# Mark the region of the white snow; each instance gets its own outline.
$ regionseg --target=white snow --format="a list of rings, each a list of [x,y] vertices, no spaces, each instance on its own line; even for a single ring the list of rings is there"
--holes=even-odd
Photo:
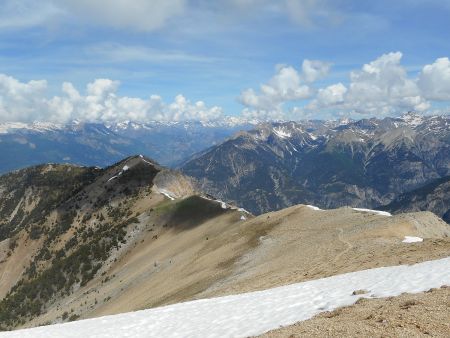
[[[139,156],[142,160],[144,162],[148,164],[153,166],[153,164],[145,159],[143,155],[139,155]]]
[[[247,213],[248,214],[252,214],[250,212],[243,208],[238,208],[237,210],[241,212]]]
[[[411,236],[405,236],[403,241],[401,242],[406,243],[410,243],[423,242],[423,238],[419,237]]]
[[[418,125],[422,124],[424,120],[423,117],[417,114],[413,113],[407,113],[402,116],[401,115],[401,119],[409,125],[413,127],[417,127]]]
[[[8,122],[6,123],[0,123],[0,134],[6,134],[14,132],[18,130],[26,130],[35,132],[39,132],[54,131],[63,129],[64,125],[45,122],[24,123],[18,122]]]
[[[368,212],[373,213],[384,216],[392,216],[392,214],[388,212],[376,210],[360,208],[351,208],[354,210],[362,212]]]
[[[247,218],[243,215],[241,215],[240,220],[246,220]]]
[[[291,133],[290,133],[286,131],[282,128],[273,128],[273,132],[279,137],[285,139],[283,138],[288,138],[292,136]]]
[[[171,194],[172,193],[164,189],[159,189],[158,187],[158,191],[162,194],[169,198],[171,200],[175,200],[175,196],[174,198]]]
[[[328,311],[355,303],[360,298],[397,296],[404,292],[415,293],[450,284],[450,257],[411,265],[405,265],[372,269],[334,276],[275,288],[261,291],[181,303],[158,308],[61,324],[1,333],[0,337],[115,337],[246,337],[261,334],[267,331],[308,319],[321,312]],[[352,295],[353,291],[363,289],[369,292],[363,295]]]
[[[321,211],[323,210],[319,208],[319,207],[311,205],[307,205],[305,206],[313,210],[317,211]]]
[[[116,175],[114,176],[113,176],[110,178],[109,178],[107,182],[113,181],[112,180],[117,178],[119,176]]]
[[[200,196],[204,199],[215,202],[220,204],[222,209],[228,209],[229,207],[227,204],[221,200],[215,199],[210,198],[205,196]],[[234,208],[232,208],[230,207],[232,209]]]
[[[107,182],[113,181],[112,180],[117,178],[117,177],[122,175],[123,173],[124,172],[129,170],[128,164],[127,166],[126,164],[118,174],[113,176],[110,178],[109,178]]]

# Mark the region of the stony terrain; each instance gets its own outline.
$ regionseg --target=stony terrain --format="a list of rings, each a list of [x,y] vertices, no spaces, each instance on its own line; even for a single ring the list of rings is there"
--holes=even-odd
[[[261,336],[269,338],[282,337],[363,337],[448,337],[450,332],[449,312],[450,306],[450,286],[439,289],[432,289],[425,293],[417,294],[405,294],[400,296],[383,299],[360,299],[355,305],[338,309],[334,311],[323,313],[309,320],[298,323],[294,325],[269,332]]]

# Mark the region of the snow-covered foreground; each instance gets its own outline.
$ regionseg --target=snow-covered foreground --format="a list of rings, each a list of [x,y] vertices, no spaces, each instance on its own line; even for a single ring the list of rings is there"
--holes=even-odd
[[[431,288],[450,284],[450,257],[422,263],[416,265],[387,267],[361,271],[255,292],[218,298],[199,300],[152,309],[56,325],[4,333],[0,337],[243,337],[260,334],[273,329],[307,319],[321,312],[352,304],[361,297],[380,297],[395,296],[405,292],[413,293],[425,291]],[[368,290],[366,295],[351,295],[354,290]]]

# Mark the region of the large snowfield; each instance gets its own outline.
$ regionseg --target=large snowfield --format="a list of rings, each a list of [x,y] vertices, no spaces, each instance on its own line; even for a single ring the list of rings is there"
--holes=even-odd
[[[1,333],[0,337],[152,337],[244,337],[260,334],[273,329],[307,319],[321,312],[352,304],[361,297],[380,297],[395,296],[405,292],[416,293],[444,285],[450,285],[450,257],[408,266],[406,265],[366,270],[254,292],[217,298],[199,300],[146,310],[67,323],[16,331]],[[351,295],[355,290],[368,290],[366,295]]]

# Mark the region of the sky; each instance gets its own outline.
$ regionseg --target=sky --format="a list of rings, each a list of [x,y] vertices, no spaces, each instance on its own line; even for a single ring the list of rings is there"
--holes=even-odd
[[[449,112],[450,102],[450,23],[450,0],[384,0],[372,1],[350,0],[138,0],[2,0],[0,7],[0,122],[30,122],[35,121],[66,122],[72,120],[114,122],[127,120],[142,121],[216,120],[228,116],[262,120],[284,119],[291,120],[351,117],[393,116],[412,111],[424,114]]]

